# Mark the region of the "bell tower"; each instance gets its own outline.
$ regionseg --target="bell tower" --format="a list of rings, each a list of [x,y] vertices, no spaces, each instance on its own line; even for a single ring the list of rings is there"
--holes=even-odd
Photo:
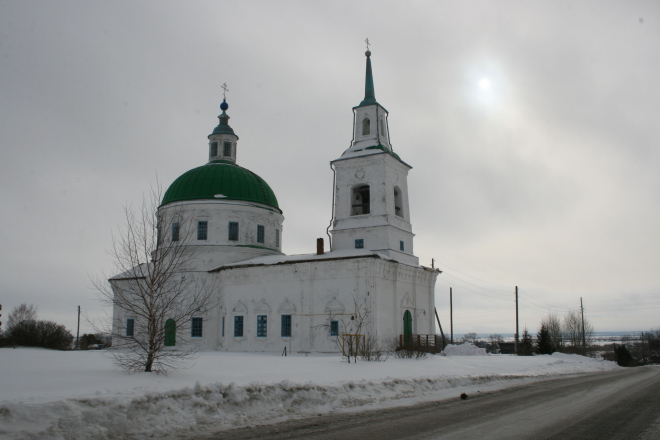
[[[330,162],[335,174],[333,217],[330,232],[332,236],[332,250],[361,249],[377,252],[404,263],[418,265],[418,259],[413,252],[413,238],[408,199],[407,173],[412,167],[403,161],[393,150],[390,142],[387,110],[376,101],[371,61],[371,52],[366,50],[365,98],[354,109],[353,137],[350,147],[337,159]]]

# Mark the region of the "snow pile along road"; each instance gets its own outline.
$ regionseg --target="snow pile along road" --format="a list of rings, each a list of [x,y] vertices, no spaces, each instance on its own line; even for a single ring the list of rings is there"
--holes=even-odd
[[[572,355],[561,355],[525,357],[505,356],[432,356],[421,360],[389,359],[385,362],[348,364],[335,355],[281,357],[268,354],[202,353],[193,367],[164,376],[147,373],[128,375],[113,369],[111,361],[100,352],[61,352],[33,349],[0,349],[0,439],[106,439],[183,436],[192,438],[208,432],[335,411],[350,411],[456,397],[462,392],[475,393],[554,376],[616,369],[616,364]]]
[[[485,349],[478,347],[473,344],[467,342],[460,345],[447,345],[443,351],[442,354],[446,356],[486,356],[488,355]]]

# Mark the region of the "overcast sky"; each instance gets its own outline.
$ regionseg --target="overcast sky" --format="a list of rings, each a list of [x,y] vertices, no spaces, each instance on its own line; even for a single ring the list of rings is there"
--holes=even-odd
[[[316,237],[323,237],[331,216],[332,172],[328,164],[350,146],[352,130],[352,110],[364,97],[365,37],[371,42],[376,98],[388,110],[392,147],[413,168],[409,175],[410,206],[416,253],[423,265],[435,264],[444,271],[437,283],[436,304],[446,332],[449,326],[449,286],[454,290],[454,332],[511,333],[515,331],[514,285],[520,288],[520,323],[536,333],[541,316],[578,309],[582,296],[586,314],[597,331],[646,330],[660,325],[660,2],[654,1],[293,1],[0,1],[0,300],[4,322],[9,310],[22,302],[38,305],[40,318],[61,322],[75,333],[77,305],[92,319],[103,312],[89,278],[112,273],[111,233],[122,225],[124,205],[138,204],[157,180],[166,187],[179,175],[208,161],[207,136],[217,124],[223,82],[227,82],[230,123],[239,137],[238,163],[263,177],[275,191],[284,214],[283,251],[288,254],[313,253]]]

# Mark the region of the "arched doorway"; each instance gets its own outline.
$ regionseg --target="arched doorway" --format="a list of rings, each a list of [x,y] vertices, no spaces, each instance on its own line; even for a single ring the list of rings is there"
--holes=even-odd
[[[405,310],[403,317],[403,327],[404,345],[408,345],[412,343],[412,337],[413,333],[412,328],[412,316],[409,310]]]
[[[168,319],[165,324],[165,331],[164,346],[175,346],[176,342],[176,322],[172,319]]]

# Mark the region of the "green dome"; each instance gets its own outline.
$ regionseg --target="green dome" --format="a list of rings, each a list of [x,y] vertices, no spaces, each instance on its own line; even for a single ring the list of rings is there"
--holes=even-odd
[[[208,199],[217,200],[239,200],[259,203],[271,206],[280,211],[276,197],[269,185],[260,177],[254,173],[231,162],[225,161],[214,161],[193,169],[183,174],[172,183],[164,195],[161,206],[170,203],[179,201]]]

